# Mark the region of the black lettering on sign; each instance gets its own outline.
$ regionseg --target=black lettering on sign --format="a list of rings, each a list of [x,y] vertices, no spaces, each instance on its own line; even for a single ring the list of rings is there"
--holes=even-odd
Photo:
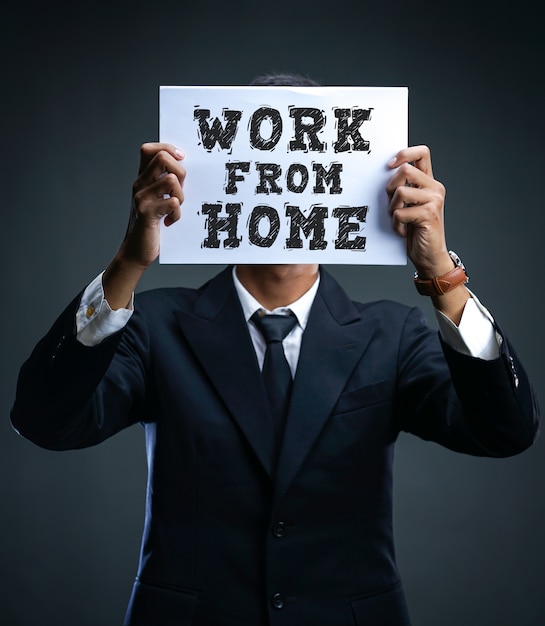
[[[204,203],[202,206],[202,214],[207,215],[207,229],[208,235],[203,241],[201,247],[206,248],[220,248],[220,240],[218,236],[218,232],[223,231],[227,231],[227,236],[224,240],[224,248],[231,249],[239,247],[241,238],[237,238],[238,217],[241,212],[241,203],[227,203],[225,209],[227,216],[218,216],[222,208],[222,203],[213,203],[215,204]]]
[[[297,206],[286,205],[286,216],[290,218],[290,236],[286,240],[286,248],[291,249],[299,249],[303,247],[303,243],[300,235],[301,229],[306,239],[313,235],[309,242],[309,250],[325,250],[327,246],[327,241],[325,241],[325,225],[324,221],[328,214],[327,207],[315,205],[311,207],[310,215],[306,218]]]
[[[256,188],[255,193],[258,194],[266,194],[273,193],[278,194],[282,193],[282,189],[276,182],[282,172],[280,164],[270,163],[256,163],[256,168],[259,173],[259,183]]]
[[[217,142],[222,150],[230,150],[238,129],[238,123],[241,119],[242,111],[223,109],[223,116],[226,122],[224,127],[217,116],[210,126],[207,121],[210,117],[210,110],[197,108],[194,112],[194,119],[198,121],[198,131],[199,137],[204,148],[209,152],[213,149]]]
[[[351,110],[346,108],[336,108],[333,113],[337,119],[337,139],[333,145],[335,153],[351,151],[369,151],[370,147],[369,141],[364,140],[359,131],[359,129],[363,122],[370,119],[372,109],[356,109]],[[348,122],[352,116],[352,123]]]
[[[272,150],[278,142],[282,133],[282,118],[280,112],[274,108],[266,107],[261,107],[252,114],[249,122],[250,142],[251,147],[261,150]],[[261,135],[261,131],[262,125],[265,120],[270,120],[272,128],[270,137],[266,138]]]
[[[250,216],[248,224],[248,233],[250,243],[264,248],[268,248],[272,246],[278,235],[280,228],[280,220],[277,211],[272,207],[265,205],[259,205],[254,208]],[[263,219],[267,219],[269,223],[269,229],[266,236],[262,236],[259,231],[260,224]]]
[[[226,183],[224,187],[226,194],[236,194],[238,190],[236,183],[244,181],[244,176],[237,174],[237,170],[247,173],[249,172],[250,162],[245,162],[236,161],[232,162],[227,162],[225,166],[226,168]]]
[[[289,191],[295,193],[302,193],[306,187],[308,183],[309,176],[307,168],[302,164],[294,163],[289,166],[286,176],[286,184]],[[296,176],[299,176],[299,182],[296,182]]]
[[[366,237],[358,235],[349,240],[350,233],[359,232],[362,224],[366,221],[368,206],[360,206],[358,207],[338,207],[333,210],[332,217],[339,219],[338,236],[335,242],[335,249],[356,250],[364,251],[366,244]],[[349,221],[354,217],[357,221]]]
[[[313,163],[313,170],[316,174],[315,181],[315,185],[312,192],[316,194],[321,193],[325,193],[324,181],[328,185],[330,185],[330,194],[340,194],[342,191],[340,173],[343,169],[343,165],[340,163],[332,163],[328,171],[322,165],[318,163]]]
[[[325,143],[318,139],[317,134],[323,129],[326,119],[323,111],[315,108],[306,108],[290,107],[289,114],[294,120],[294,139],[289,142],[289,151],[301,150],[307,152],[312,151],[325,152]],[[304,138],[306,134],[308,143],[305,143]],[[310,120],[305,123],[305,119]]]

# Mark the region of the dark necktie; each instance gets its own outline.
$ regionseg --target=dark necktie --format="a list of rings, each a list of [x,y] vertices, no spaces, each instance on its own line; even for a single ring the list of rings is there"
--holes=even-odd
[[[262,372],[274,422],[275,444],[279,446],[289,405],[292,380],[291,372],[284,353],[282,342],[297,323],[297,318],[293,315],[264,314],[258,310],[251,319],[265,339],[266,347]]]

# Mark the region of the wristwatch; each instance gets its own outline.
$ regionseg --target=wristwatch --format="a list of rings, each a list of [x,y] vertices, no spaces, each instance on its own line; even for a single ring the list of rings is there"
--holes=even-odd
[[[466,273],[464,265],[458,255],[452,251],[448,252],[455,266],[452,270],[443,275],[429,279],[422,279],[418,276],[418,272],[414,272],[414,280],[417,291],[422,295],[429,296],[436,296],[443,295],[448,292],[461,285],[469,283],[469,278]]]

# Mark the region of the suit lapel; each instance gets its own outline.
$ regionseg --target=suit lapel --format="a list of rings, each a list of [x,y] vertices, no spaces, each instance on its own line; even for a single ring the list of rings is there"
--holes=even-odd
[[[322,270],[322,278],[303,337],[299,359],[276,478],[277,496],[285,493],[322,430],[347,381],[376,330],[379,321],[376,317],[362,318],[359,312],[336,282]]]
[[[304,334],[278,466],[274,475],[273,442],[272,430],[267,426],[271,419],[266,398],[266,393],[253,346],[231,276],[231,268],[227,268],[203,288],[192,312],[178,312],[178,319],[182,332],[232,417],[238,425],[268,475],[276,479],[278,496],[285,493],[325,425],[346,383],[377,328],[379,321],[376,317],[363,317],[333,278],[321,269],[321,281]]]
[[[273,437],[267,426],[271,421],[262,378],[244,316],[231,278],[231,268],[227,269],[207,284],[195,306],[194,313],[179,313],[178,318],[183,333],[229,412],[240,428],[268,475],[272,478],[273,468]]]

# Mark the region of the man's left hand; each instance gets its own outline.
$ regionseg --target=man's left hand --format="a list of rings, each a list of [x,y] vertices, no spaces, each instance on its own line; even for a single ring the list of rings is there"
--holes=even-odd
[[[398,168],[386,186],[390,201],[389,210],[395,231],[407,239],[407,253],[414,265],[420,278],[429,279],[444,275],[454,268],[454,264],[448,252],[444,226],[444,213],[445,187],[433,177],[430,151],[427,146],[415,146],[400,151],[388,164],[391,169]],[[460,322],[465,305],[470,295],[465,286],[461,285],[440,296],[432,296],[433,304],[456,324]]]
[[[395,231],[402,236],[407,238],[407,253],[422,278],[431,278],[442,275],[453,269],[453,263],[448,253],[444,228],[444,216],[445,186],[433,177],[430,149],[426,146],[415,146],[400,151],[387,165],[391,168],[397,170],[390,180],[386,188],[390,201],[389,209]]]

